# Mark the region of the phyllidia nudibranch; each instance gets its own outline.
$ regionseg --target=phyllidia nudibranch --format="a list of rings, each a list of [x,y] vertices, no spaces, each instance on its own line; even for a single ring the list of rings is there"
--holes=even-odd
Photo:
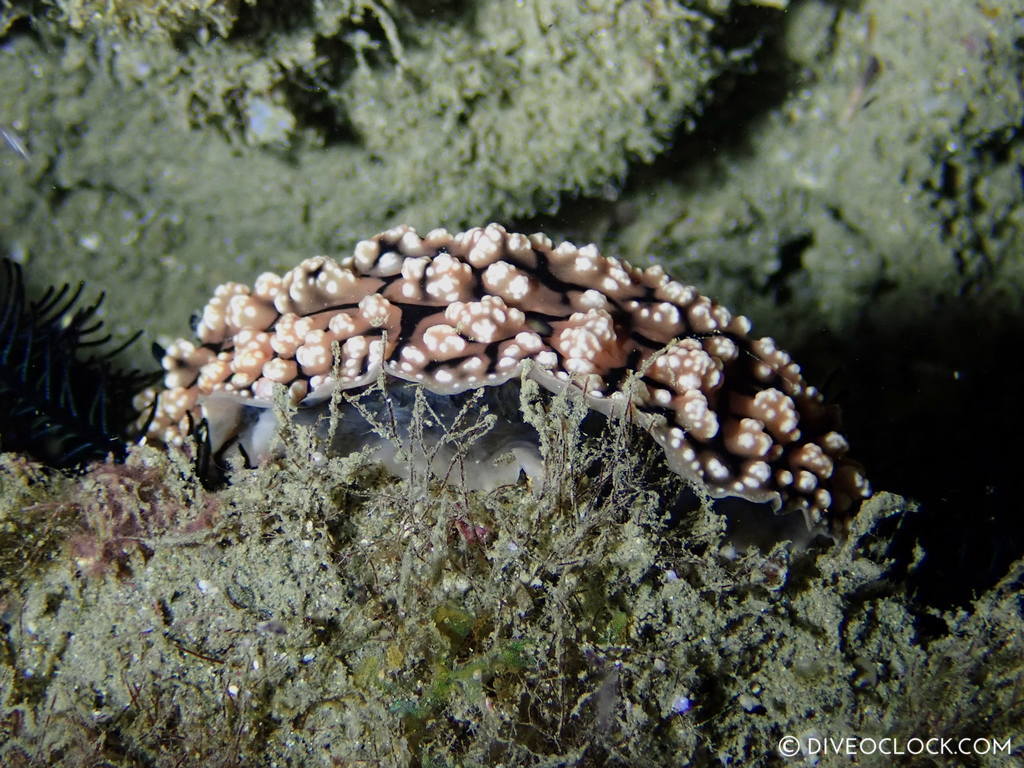
[[[322,256],[307,259],[286,274],[263,273],[252,286],[231,282],[218,287],[197,323],[195,340],[176,340],[163,355],[164,389],[158,393],[147,439],[180,444],[192,424],[206,418],[213,451],[236,441],[250,458],[264,455],[275,428],[272,403],[273,389],[283,384],[300,411],[325,404],[337,388],[357,391],[381,377],[418,384],[437,398],[454,398],[482,387],[497,387],[525,374],[553,393],[576,387],[590,408],[606,415],[628,414],[663,448],[669,467],[684,478],[700,482],[714,498],[733,496],[803,511],[810,525],[848,516],[871,491],[858,465],[846,457],[848,443],[839,431],[838,414],[802,376],[799,366],[770,338],[750,337],[751,323],[654,266],[641,270],[617,259],[602,256],[594,245],[555,244],[543,234],[522,235],[493,224],[454,235],[440,228],[420,236],[409,226],[396,227],[357,244],[353,254],[339,261]],[[524,435],[514,430],[509,443],[518,447]]]

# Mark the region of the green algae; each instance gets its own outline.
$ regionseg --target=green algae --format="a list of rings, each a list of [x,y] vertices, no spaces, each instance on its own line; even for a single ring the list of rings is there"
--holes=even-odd
[[[31,35],[15,23],[0,54],[0,119],[24,140],[30,157],[0,153],[4,247],[53,281],[100,277],[112,295],[119,322],[145,316],[153,334],[177,334],[191,307],[201,307],[212,283],[250,278],[268,268],[287,268],[310,253],[347,251],[356,240],[397,223],[457,228],[552,208],[563,195],[599,191],[622,180],[630,162],[650,162],[680,124],[693,122],[718,75],[746,56],[714,43],[713,36],[729,18],[730,3],[712,12],[697,4],[548,0],[527,5],[495,1],[468,7],[366,2],[292,4],[59,2],[57,11],[33,16]],[[200,23],[204,14],[218,14],[216,22]]]
[[[126,0],[55,0],[56,17],[75,31],[93,28],[106,32],[118,32],[135,35],[153,35],[168,36],[211,26],[220,35],[227,35],[237,20],[240,3],[233,0]],[[243,0],[251,6],[255,0]]]
[[[1020,294],[1021,213],[1017,168],[1020,163],[1017,4],[807,1],[790,5],[713,3],[544,3],[423,6],[415,3],[312,3],[283,14],[261,4],[170,2],[130,6],[152,21],[126,21],[117,3],[13,4],[0,61],[0,123],[12,128],[30,150],[28,159],[0,152],[4,250],[31,263],[34,284],[92,278],[112,292],[114,320],[128,333],[145,316],[148,331],[168,341],[218,282],[251,279],[263,269],[285,269],[314,252],[346,253],[355,241],[396,223],[455,228],[549,212],[537,225],[641,263],[658,260],[798,348],[824,328],[841,337],[859,324],[908,323],[961,297],[990,314],[1016,310]],[[748,82],[730,74],[741,65],[757,67]],[[217,23],[200,24],[203,13],[221,14]],[[768,41],[756,52],[749,42],[759,34]],[[32,35],[18,25],[32,17]]]
[[[17,724],[1,754],[10,764],[211,765],[557,765],[774,764],[781,736],[947,734],[1019,739],[1024,626],[1018,602],[1023,563],[964,612],[943,615],[943,631],[919,637],[916,610],[878,531],[912,509],[902,498],[882,493],[866,504],[841,545],[795,550],[783,544],[737,556],[723,541],[724,519],[705,502],[666,525],[667,506],[680,484],[658,481],[650,452],[625,423],[610,423],[600,435],[581,431],[582,406],[574,397],[545,397],[526,381],[523,414],[541,429],[547,475],[544,482],[476,494],[447,479],[414,472],[406,481],[387,477],[365,456],[327,457],[307,428],[290,424],[279,456],[258,469],[236,471],[228,488],[208,496],[174,455],[141,448],[105,487],[108,494],[80,523],[78,538],[101,535],[101,510],[135,505],[150,525],[117,568],[99,568],[72,545],[8,597],[3,612],[4,654],[0,668],[0,721]],[[84,481],[93,491],[113,469],[100,465]],[[168,485],[140,495],[134,478]]]
[[[57,500],[70,486],[70,481],[62,475],[40,467],[15,454],[0,453],[0,550],[0,596],[10,594],[57,553],[76,521],[76,515]]]
[[[753,81],[715,114],[694,141],[680,140],[675,157],[657,174],[646,174],[606,214],[612,221],[588,223],[609,229],[600,239],[637,264],[656,260],[753,317],[756,327],[797,347],[824,327],[841,339],[865,324],[881,326],[925,322],[936,310],[967,303],[987,318],[1020,311],[1024,209],[1018,172],[1024,153],[1019,117],[1024,104],[1015,78],[1021,63],[1019,22],[1024,3],[838,2],[810,0],[792,5]]]
[[[1020,294],[1021,215],[1017,169],[1020,162],[1017,18],[1020,4],[807,1],[795,4],[671,3],[571,3],[444,5],[351,2],[302,4],[283,14],[260,4],[164,2],[130,6],[150,22],[125,21],[122,5],[84,2],[13,6],[0,65],[0,118],[31,150],[27,160],[7,151],[0,155],[5,250],[35,264],[36,285],[90,277],[109,285],[118,322],[128,331],[142,315],[150,332],[170,338],[216,283],[289,267],[312,252],[343,253],[358,239],[395,223],[455,228],[549,211],[559,218],[537,223],[640,263],[657,260],[798,347],[823,328],[840,337],[860,323],[911,322],[961,296],[991,314],[1016,310]],[[763,26],[761,50],[722,43],[741,24]],[[196,32],[203,13],[221,14],[210,33]],[[745,63],[758,69],[746,84],[729,74]],[[36,9],[32,35],[14,23]],[[672,143],[674,153],[643,169]],[[560,202],[588,194],[575,208]]]

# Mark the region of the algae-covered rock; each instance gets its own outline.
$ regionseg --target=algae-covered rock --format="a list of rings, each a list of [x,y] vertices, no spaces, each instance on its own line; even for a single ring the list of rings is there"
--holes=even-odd
[[[77,32],[91,27],[107,33],[122,31],[128,33],[144,35],[156,34],[163,35],[179,34],[206,26],[212,27],[221,35],[227,35],[237,19],[239,6],[244,3],[252,5],[256,0],[52,0],[60,20]]]
[[[544,482],[475,494],[460,486],[457,470],[442,478],[413,472],[404,481],[386,477],[363,456],[328,457],[308,431],[288,423],[281,456],[256,470],[237,470],[226,490],[207,495],[184,464],[152,449],[139,449],[122,469],[97,465],[70,500],[80,511],[78,529],[53,563],[9,595],[3,605],[4,656],[0,660],[0,718],[12,735],[0,755],[8,764],[213,765],[331,765],[366,762],[382,765],[777,765],[781,738],[790,734],[810,750],[815,738],[839,734],[871,738],[938,733],[999,741],[1019,737],[1019,691],[1024,623],[1016,597],[1021,568],[924,641],[916,628],[919,616],[886,549],[885,529],[914,511],[906,500],[884,493],[867,503],[842,544],[794,550],[783,544],[739,554],[724,535],[724,518],[706,506],[674,508],[679,490],[631,428],[614,422],[598,434],[579,430],[584,408],[570,397],[548,398],[526,385],[523,413],[541,432],[546,471]],[[1007,753],[996,752],[975,764],[1000,765]],[[452,423],[451,437],[458,445],[467,425]],[[126,537],[125,519],[147,520]]]
[[[62,493],[71,486],[71,481],[59,474],[33,464],[23,457],[10,453],[0,453],[0,596],[7,595],[38,569],[44,567],[62,546],[77,518],[72,511],[63,507],[59,500]]]
[[[692,120],[712,79],[725,65],[725,53],[710,44],[716,20],[674,3],[645,4],[544,2],[533,4],[482,3],[473,24],[450,28],[429,45],[407,49],[397,69],[361,66],[338,94],[354,129],[398,193],[413,199],[416,190],[431,189],[431,208],[459,212],[458,216],[514,215],[556,206],[561,192],[593,193],[623,177],[629,160],[651,161],[681,119]],[[420,221],[427,212],[425,202],[408,210],[413,220]]]
[[[940,308],[968,302],[989,318],[1018,312],[1024,239],[1024,202],[1019,175],[1023,154],[1019,117],[1024,106],[1017,76],[1022,62],[1020,18],[1024,4],[870,0],[854,3],[809,0],[793,4],[760,61],[761,72],[712,113],[696,139],[679,138],[673,158],[658,165],[659,174],[646,174],[612,208],[627,226],[610,225],[605,239],[630,259],[674,265],[679,274],[748,312],[760,328],[798,345],[825,329],[838,338],[862,329],[923,322]]]
[[[119,321],[145,316],[151,333],[175,334],[215,282],[251,278],[265,268],[288,266],[316,251],[344,252],[358,239],[398,223],[455,229],[554,208],[562,196],[613,190],[632,162],[650,162],[679,127],[694,124],[717,76],[747,57],[747,49],[715,39],[731,18],[732,3],[630,2],[555,0],[435,5],[391,2],[243,3],[202,2],[104,3],[63,0],[8,28],[0,55],[0,122],[28,148],[28,156],[0,153],[2,245],[52,282],[90,277],[108,288]]]

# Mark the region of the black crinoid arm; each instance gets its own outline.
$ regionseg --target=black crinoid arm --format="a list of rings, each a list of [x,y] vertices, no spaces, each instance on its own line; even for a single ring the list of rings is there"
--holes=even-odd
[[[36,301],[27,298],[20,265],[4,257],[0,266],[0,450],[20,452],[59,469],[72,469],[111,455],[119,461],[124,459],[138,413],[133,404],[134,395],[157,380],[159,374],[115,367],[114,358],[137,339],[141,332],[117,346],[110,345],[111,336],[104,333],[102,320],[98,317],[103,293],[91,304],[80,302],[85,285],[51,287]]]

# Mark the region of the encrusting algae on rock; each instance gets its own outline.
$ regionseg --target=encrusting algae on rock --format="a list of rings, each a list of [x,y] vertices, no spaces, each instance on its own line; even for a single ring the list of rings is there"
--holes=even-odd
[[[323,256],[307,260],[283,276],[264,272],[252,287],[232,282],[219,286],[197,322],[197,343],[178,339],[163,356],[166,389],[159,393],[149,431],[151,439],[179,444],[191,426],[207,419],[212,451],[223,452],[235,443],[250,461],[265,458],[277,424],[272,402],[274,386],[284,386],[301,410],[321,409],[339,391],[358,391],[385,375],[444,397],[501,385],[525,375],[555,394],[570,386],[581,392],[588,407],[607,416],[625,415],[647,430],[663,449],[672,471],[705,487],[712,497],[736,496],[804,512],[809,526],[849,515],[871,491],[857,465],[846,458],[847,442],[838,431],[838,415],[801,376],[799,366],[769,338],[750,338],[750,322],[667,275],[658,265],[642,270],[600,254],[595,246],[554,245],[545,235],[517,235],[495,224],[453,235],[440,228],[421,237],[410,227],[397,227],[358,244],[353,255],[338,262]],[[520,453],[521,468],[529,474],[540,462]]]
[[[623,419],[610,419],[597,436],[581,429],[588,407],[575,387],[549,397],[529,378],[522,386],[522,415],[538,431],[546,474],[527,494],[514,485],[479,494],[429,470],[398,479],[381,472],[366,452],[332,457],[314,431],[295,421],[296,408],[278,396],[281,447],[255,470],[235,472],[227,488],[208,495],[177,451],[135,446],[122,472],[101,466],[61,502],[82,506],[80,528],[53,560],[4,597],[0,610],[4,643],[0,666],[0,720],[9,739],[0,746],[0,761],[12,765],[220,766],[449,765],[774,765],[781,735],[913,733],[957,729],[1005,738],[1014,728],[1014,681],[1024,628],[1013,600],[1020,569],[975,603],[975,615],[949,616],[950,632],[925,650],[887,547],[885,529],[912,507],[897,497],[879,493],[853,518],[842,546],[792,550],[781,544],[737,558],[722,547],[723,518],[706,506],[669,521],[667,504],[681,486],[654,451],[636,451],[635,433]],[[436,417],[419,387],[404,453]],[[477,411],[445,433],[454,444],[476,440]],[[121,547],[115,535],[142,513],[150,522]],[[22,475],[23,468],[0,464],[0,488]],[[919,691],[930,691],[927,714],[916,704]]]

